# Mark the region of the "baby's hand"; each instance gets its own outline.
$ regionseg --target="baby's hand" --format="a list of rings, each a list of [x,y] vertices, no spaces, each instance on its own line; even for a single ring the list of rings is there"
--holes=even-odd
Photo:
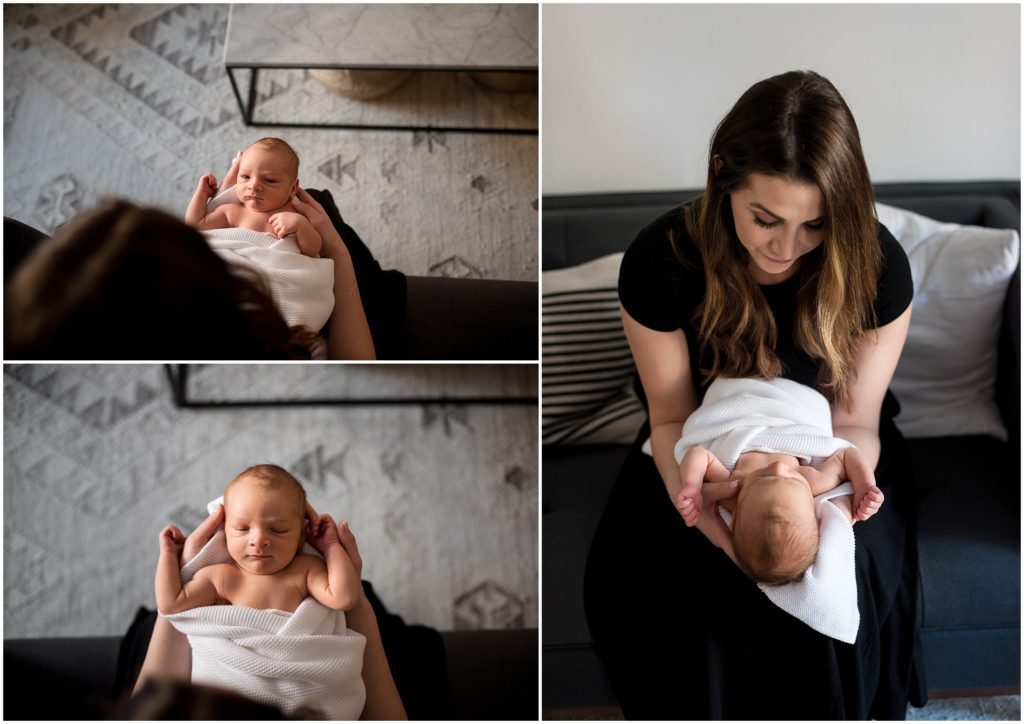
[[[876,486],[872,485],[870,486],[856,489],[854,497],[854,519],[858,521],[865,521],[876,513],[880,508],[884,500],[884,493]]]
[[[197,193],[200,193],[208,197],[213,197],[216,193],[218,187],[216,177],[212,174],[206,174],[200,178],[197,187]]]
[[[307,538],[308,541],[318,552],[323,553],[329,548],[335,545],[341,545],[340,539],[337,526],[333,519],[327,514],[320,514],[316,518],[311,520]]]
[[[180,530],[180,529],[173,525],[167,525],[161,532],[159,536],[159,543],[161,551],[166,551],[172,553],[179,558],[185,541],[185,537]]]
[[[282,238],[286,236],[297,232],[301,224],[308,223],[308,220],[300,214],[295,212],[280,212],[271,216],[268,221],[278,238]]]
[[[692,482],[684,484],[677,496],[676,502],[676,506],[683,518],[687,526],[692,526],[696,524],[700,518],[702,511],[703,504],[702,491],[703,484]]]

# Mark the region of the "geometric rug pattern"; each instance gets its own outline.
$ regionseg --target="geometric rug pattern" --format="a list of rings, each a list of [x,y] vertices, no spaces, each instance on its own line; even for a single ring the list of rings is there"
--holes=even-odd
[[[157,534],[166,523],[175,523],[187,533],[205,517],[205,507],[242,468],[262,462],[279,463],[300,478],[315,509],[349,521],[365,561],[363,573],[389,608],[407,620],[444,630],[536,627],[538,590],[537,405],[439,403],[342,407],[319,405],[193,409],[176,407],[163,365],[4,365],[4,627],[5,637],[122,635],[138,605],[154,606],[153,577],[158,554]],[[439,366],[424,376],[424,366],[252,365],[201,365],[190,367],[189,398],[227,400],[412,396],[537,396],[535,366]]]
[[[245,127],[222,62],[229,6],[224,4],[48,5],[4,5],[4,214],[50,233],[82,211],[113,195],[182,216],[200,177],[209,172],[221,179],[235,153],[259,137],[279,134],[292,144],[300,158],[300,184],[330,190],[347,222],[356,229],[383,266],[415,275],[537,280],[538,212],[538,138],[531,136],[406,131],[397,132]],[[304,70],[287,71],[260,94],[259,108],[279,118],[301,107],[303,119],[333,120],[339,100]],[[509,93],[502,112],[517,114],[536,128],[536,103],[516,104]],[[388,111],[415,123],[418,108],[391,100]]]

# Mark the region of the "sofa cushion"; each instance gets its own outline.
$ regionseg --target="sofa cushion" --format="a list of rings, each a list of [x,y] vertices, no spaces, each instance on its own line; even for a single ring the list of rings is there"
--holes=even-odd
[[[1014,457],[1007,444],[986,436],[909,440],[908,444],[918,487],[917,526],[922,596],[922,629],[1020,626],[1020,492]]]
[[[1019,239],[1018,232],[939,222],[912,212],[878,203],[878,218],[902,244],[910,261],[914,283],[914,305],[908,338],[891,386],[903,406],[896,422],[905,436],[913,438],[964,435],[992,435],[1005,441],[1007,434],[994,398],[1002,309],[1008,286],[1019,260]]]
[[[591,541],[615,480],[630,449],[627,445],[589,445],[585,446],[544,446],[542,456],[544,477],[542,514],[544,603],[542,634],[544,645],[574,645],[591,642],[583,610],[583,580],[585,564]]]
[[[617,288],[618,270],[623,255],[618,252],[575,267],[543,273],[543,444],[623,443],[632,442],[646,415],[632,387],[634,364],[621,324]]]

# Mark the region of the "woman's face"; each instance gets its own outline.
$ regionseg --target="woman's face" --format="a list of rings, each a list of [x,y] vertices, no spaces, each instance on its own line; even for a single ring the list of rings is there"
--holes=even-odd
[[[750,272],[756,283],[766,285],[777,284],[791,277],[799,267],[799,259],[822,243],[824,235],[824,206],[821,191],[815,184],[794,181],[780,177],[754,173],[749,176],[747,184],[729,194],[737,236],[740,242],[750,255]]]

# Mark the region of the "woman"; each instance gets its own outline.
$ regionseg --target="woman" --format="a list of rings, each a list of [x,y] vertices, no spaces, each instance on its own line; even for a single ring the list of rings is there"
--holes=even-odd
[[[200,233],[161,211],[138,207],[123,201],[111,201],[75,219],[53,239],[39,241],[5,281],[5,358],[17,359],[310,359],[316,337],[307,330],[290,329],[273,303],[263,279],[232,268],[211,250]],[[334,359],[375,359],[374,345],[357,284],[352,255],[323,207],[301,188],[293,205],[306,216],[323,237],[323,255],[334,260],[335,307],[326,329],[327,357]]]
[[[619,283],[623,320],[650,415],[616,482],[592,544],[585,577],[585,607],[592,634],[625,716],[644,719],[904,718],[908,697],[920,697],[916,640],[916,562],[909,495],[912,485],[905,447],[891,419],[899,409],[887,389],[907,335],[912,289],[909,265],[899,245],[874,217],[873,193],[853,116],[833,85],[815,72],[791,72],[757,83],[743,95],[719,125],[711,142],[705,195],[666,214],[641,231],[623,258]],[[684,421],[699,404],[710,382],[717,376],[785,377],[815,387],[832,402],[834,435],[853,442],[874,466],[887,503],[871,522],[855,527],[860,630],[853,646],[824,637],[774,606],[720,549],[730,545],[729,533],[716,515],[703,515],[697,527],[688,529],[672,503],[682,484],[672,451]],[[705,503],[730,493],[705,485]],[[654,460],[639,449],[649,436]]]
[[[407,718],[385,654],[375,613],[364,592],[356,606],[345,613],[347,626],[366,637],[362,673],[366,690],[366,700],[361,718],[365,720],[403,720]],[[165,680],[189,681],[191,674],[191,651],[187,638],[161,617],[157,616],[144,661],[134,688],[136,694],[146,689],[147,682]],[[223,507],[219,507],[186,538],[182,552],[183,560],[190,560],[204,546],[223,523]],[[338,528],[341,542],[356,568],[357,574],[361,576],[362,562],[355,539],[349,528],[346,524]],[[310,518],[316,518],[316,512],[309,506]]]

